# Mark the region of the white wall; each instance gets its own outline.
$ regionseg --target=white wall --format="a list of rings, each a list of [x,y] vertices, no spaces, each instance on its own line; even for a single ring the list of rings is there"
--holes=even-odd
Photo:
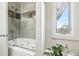
[[[72,40],[68,40],[58,39],[54,39],[53,37],[53,40],[51,36],[52,34],[52,29],[51,31],[52,27],[52,22],[51,24],[52,20],[52,16],[53,18],[52,14],[51,10],[52,12],[52,3],[48,2],[50,3],[46,3],[46,10],[45,8],[46,12],[45,16],[46,14],[46,19],[44,20],[46,20],[45,33],[46,33],[45,38],[46,39],[45,44],[45,48],[50,47],[56,44],[61,44],[65,46],[66,46],[67,43],[68,45],[68,47],[69,51],[73,51],[74,52],[79,53],[79,39],[78,41]],[[78,20],[79,19],[78,16],[79,18],[78,14],[79,15],[77,11],[79,10],[78,6],[79,4],[77,3],[76,2],[75,7],[78,7],[74,9],[77,10],[75,12],[76,14],[74,15],[78,18],[74,18]],[[78,31],[75,31],[76,36],[79,38],[78,36],[79,32],[78,34],[79,30],[79,29],[78,25],[79,21],[76,21],[76,22],[77,27],[76,25],[77,29],[76,30]],[[73,7],[74,7],[74,6],[73,5]]]
[[[5,37],[1,36],[2,35],[6,35],[7,33],[7,15],[6,17],[7,13],[7,3],[3,2],[0,2],[0,51],[0,56],[7,56],[8,54],[8,48],[7,37]]]

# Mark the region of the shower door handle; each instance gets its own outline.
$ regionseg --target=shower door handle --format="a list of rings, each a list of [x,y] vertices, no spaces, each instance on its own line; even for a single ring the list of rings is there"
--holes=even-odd
[[[8,35],[9,34],[4,35],[6,34],[2,35],[0,35],[0,37],[7,37]]]

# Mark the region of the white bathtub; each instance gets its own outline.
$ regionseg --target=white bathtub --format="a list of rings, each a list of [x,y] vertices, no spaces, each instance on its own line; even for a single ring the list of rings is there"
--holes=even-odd
[[[11,47],[10,45],[8,48],[8,55],[11,56],[36,56],[36,52],[28,49],[24,49],[16,46]]]
[[[36,40],[32,39],[24,38],[18,38],[16,39],[13,40],[15,41],[11,40],[9,41],[9,45],[13,45],[11,46],[15,45],[18,46],[29,49],[34,50],[36,50]]]

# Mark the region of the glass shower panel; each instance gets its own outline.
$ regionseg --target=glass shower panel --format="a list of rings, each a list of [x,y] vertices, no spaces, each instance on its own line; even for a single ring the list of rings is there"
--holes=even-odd
[[[9,44],[9,46],[16,46],[22,48],[26,48],[34,50],[36,49],[36,44],[35,46],[36,41],[35,38],[36,40],[35,36],[36,36],[35,32],[36,34],[35,30],[36,32],[36,22],[35,24],[36,20],[36,3],[34,2],[9,2],[8,5],[8,32],[9,38],[8,36],[9,40],[8,38]]]
[[[21,34],[20,32],[20,37],[23,38],[35,39],[35,10],[33,11],[31,11],[27,13],[27,12],[22,14],[21,17],[22,17],[21,20],[20,24],[21,26],[21,32],[20,30]]]
[[[20,7],[18,3],[13,2],[9,2],[11,3],[8,3],[8,33],[9,37],[7,38],[9,38],[9,42],[10,44],[9,45],[13,46],[14,44],[14,39],[18,38],[19,36],[19,34],[20,30],[19,32],[20,26],[20,22],[21,14],[19,13]],[[16,5],[18,4],[18,6]],[[17,10],[18,10],[18,11],[17,12]]]

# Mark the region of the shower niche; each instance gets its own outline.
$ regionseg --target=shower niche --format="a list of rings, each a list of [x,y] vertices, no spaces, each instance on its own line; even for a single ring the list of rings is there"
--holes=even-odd
[[[12,47],[15,46],[26,49],[36,50],[36,3],[34,2],[8,2],[8,36],[9,34],[8,39],[8,45]]]

